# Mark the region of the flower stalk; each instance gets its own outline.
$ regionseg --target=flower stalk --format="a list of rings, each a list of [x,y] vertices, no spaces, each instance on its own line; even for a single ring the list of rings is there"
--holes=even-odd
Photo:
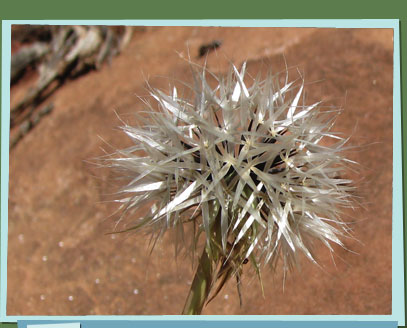
[[[214,268],[214,264],[209,257],[205,247],[201,256],[199,262],[187,299],[182,312],[183,315],[200,315],[204,306],[208,299],[211,291],[211,287],[214,280],[215,272]]]

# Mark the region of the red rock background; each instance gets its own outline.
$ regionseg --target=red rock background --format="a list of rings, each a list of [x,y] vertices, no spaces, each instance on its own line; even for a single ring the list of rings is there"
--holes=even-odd
[[[154,87],[167,88],[169,81],[161,76],[190,81],[189,67],[181,57],[186,58],[188,48],[193,61],[203,64],[205,59],[197,58],[199,46],[214,40],[222,40],[222,47],[208,55],[208,68],[217,73],[226,72],[230,60],[239,66],[247,59],[250,72],[266,71],[272,63],[274,72],[284,69],[284,57],[289,67],[299,67],[307,83],[307,100],[325,99],[330,104],[342,105],[345,110],[338,120],[335,130],[354,135],[350,144],[363,146],[347,155],[360,163],[360,173],[352,175],[357,181],[358,193],[363,196],[363,206],[352,213],[354,233],[359,242],[346,239],[346,246],[355,253],[337,249],[333,259],[322,246],[317,252],[322,269],[304,260],[300,271],[290,274],[283,285],[281,268],[273,274],[267,267],[263,269],[265,295],[263,299],[259,284],[250,269],[245,271],[243,283],[243,307],[239,306],[234,280],[205,308],[203,314],[391,314],[392,166],[392,87],[393,51],[392,30],[374,29],[231,28],[205,27],[148,27],[136,31],[131,42],[121,55],[113,59],[111,64],[65,84],[48,100],[56,106],[10,153],[7,315],[67,315],[180,314],[194,273],[189,259],[175,258],[170,235],[165,237],[149,256],[148,237],[142,234],[105,235],[114,228],[114,220],[107,217],[114,212],[115,206],[104,201],[113,188],[109,180],[109,172],[95,167],[85,162],[103,154],[102,148],[110,150],[105,142],[121,148],[130,143],[125,136],[115,128],[121,124],[114,111],[126,119],[144,106],[136,95],[147,96],[145,79]],[[31,74],[11,89],[12,104],[22,97],[26,86],[37,77]],[[293,68],[291,77],[299,77]]]

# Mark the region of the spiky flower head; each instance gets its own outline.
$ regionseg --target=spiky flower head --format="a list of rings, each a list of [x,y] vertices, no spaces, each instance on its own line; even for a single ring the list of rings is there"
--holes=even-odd
[[[179,97],[175,86],[169,95],[158,89],[150,90],[156,106],[148,104],[147,117],[139,116],[139,127],[124,123],[123,130],[135,143],[132,147],[117,152],[118,156],[109,159],[110,166],[120,169],[131,181],[120,191],[127,196],[119,200],[127,217],[142,205],[151,204],[151,211],[129,230],[147,226],[160,235],[168,229],[180,227],[187,222],[194,224],[194,238],[197,242],[203,232],[206,241],[205,248],[210,259],[222,262],[223,267],[233,268],[236,273],[249,259],[258,269],[260,263],[271,263],[274,267],[278,258],[282,258],[285,270],[296,264],[298,253],[304,253],[311,261],[315,261],[312,251],[313,241],[318,240],[332,250],[331,242],[343,246],[340,238],[346,234],[346,226],[340,219],[342,208],[351,206],[351,181],[340,177],[348,161],[341,155],[347,139],[331,132],[338,110],[321,109],[320,103],[305,105],[302,96],[304,85],[302,78],[289,82],[288,73],[282,84],[279,75],[268,74],[264,80],[248,78],[245,63],[239,71],[233,64],[227,76],[218,76],[209,72],[205,68],[193,69],[194,84],[190,86],[193,96],[187,99]],[[217,84],[210,87],[210,79]]]

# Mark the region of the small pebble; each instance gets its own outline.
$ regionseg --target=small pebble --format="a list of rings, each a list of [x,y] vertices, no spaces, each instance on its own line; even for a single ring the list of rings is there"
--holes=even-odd
[[[134,289],[133,292],[133,294],[137,295],[138,293],[139,295],[139,290],[138,289]]]
[[[44,301],[46,297],[44,297],[46,296],[42,294],[43,295],[40,295],[41,302],[42,301]]]
[[[58,246],[62,248],[64,246],[64,242],[62,241],[61,240],[58,244]]]
[[[100,279],[98,278],[95,279],[95,284],[99,284],[100,283]]]
[[[74,298],[71,294],[69,297],[68,295],[68,300],[71,301],[75,300],[74,299]]]
[[[224,297],[225,301],[226,300],[230,297],[229,296],[227,293]]]
[[[48,256],[43,256],[42,259],[42,261],[46,262],[48,258],[46,257]]]

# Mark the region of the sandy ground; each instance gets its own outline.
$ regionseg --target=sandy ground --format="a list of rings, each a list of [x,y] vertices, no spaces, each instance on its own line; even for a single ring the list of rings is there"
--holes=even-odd
[[[358,151],[350,153],[348,157],[361,163],[361,173],[354,175],[364,206],[353,213],[355,237],[361,242],[346,240],[346,246],[355,253],[336,248],[335,265],[330,255],[323,247],[317,251],[323,270],[303,259],[301,270],[288,276],[283,289],[282,274],[278,267],[273,275],[267,267],[263,271],[265,298],[253,273],[246,270],[243,282],[243,306],[240,307],[234,281],[230,282],[219,296],[205,308],[203,314],[391,314],[392,166],[392,30],[329,29],[149,27],[142,31],[138,31],[125,51],[102,69],[68,82],[46,102],[54,102],[55,108],[10,153],[8,268],[7,315],[65,315],[180,314],[194,273],[189,260],[181,257],[175,260],[170,235],[166,236],[149,256],[148,237],[142,234],[105,235],[114,228],[114,220],[107,217],[116,209],[114,204],[104,202],[105,194],[112,191],[109,173],[84,162],[104,153],[101,148],[109,149],[103,141],[121,148],[130,143],[116,127],[121,124],[114,113],[127,117],[144,106],[137,96],[147,96],[145,79],[154,87],[167,88],[169,81],[161,76],[191,81],[188,65],[181,57],[187,58],[188,49],[194,61],[203,65],[204,59],[197,58],[199,46],[217,39],[222,41],[221,47],[208,55],[208,67],[216,73],[225,73],[231,60],[238,66],[247,59],[249,72],[266,71],[271,64],[275,72],[284,69],[284,57],[289,67],[299,67],[308,83],[306,96],[309,101],[323,99],[332,104],[345,106],[345,110],[338,120],[335,130],[353,135],[352,144],[364,146]],[[32,74],[11,89],[11,97],[14,104],[23,94],[24,88],[37,77]]]

